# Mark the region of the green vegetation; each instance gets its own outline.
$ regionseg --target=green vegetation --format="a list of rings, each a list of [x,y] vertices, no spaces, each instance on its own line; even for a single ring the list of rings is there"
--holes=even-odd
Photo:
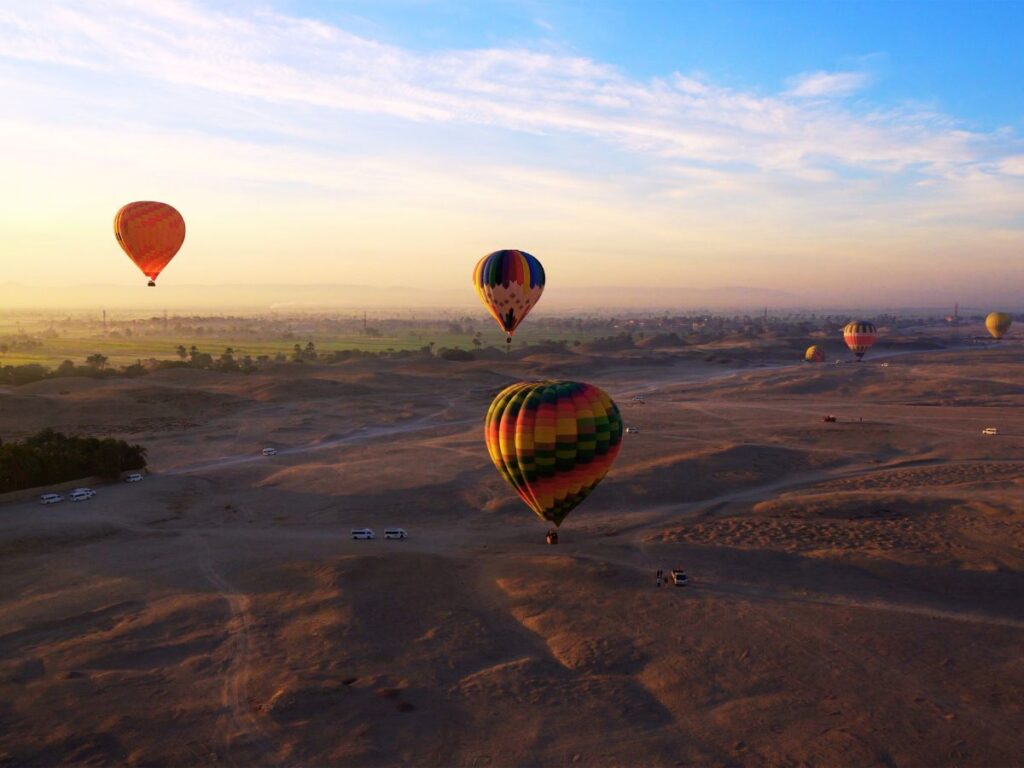
[[[284,357],[291,361],[295,345],[314,344],[321,358],[342,351],[379,353],[418,352],[422,347],[476,349],[488,346],[504,347],[504,335],[489,317],[433,318],[385,317],[365,318],[361,315],[267,315],[255,317],[216,316],[128,317],[103,319],[99,313],[59,316],[48,313],[0,314],[0,365],[41,365],[53,368],[66,360],[81,361],[92,355],[103,355],[109,368],[157,359],[187,361],[192,346],[208,352],[216,359],[229,347],[234,360]],[[613,331],[608,321],[585,321],[573,318],[541,318],[518,330],[513,347],[520,348],[549,338],[583,341]]]
[[[48,428],[19,442],[0,443],[0,493],[53,484],[90,476],[99,476],[115,480],[122,471],[139,470],[146,466],[146,449],[142,446],[111,438],[102,439],[77,436],[67,436]]]

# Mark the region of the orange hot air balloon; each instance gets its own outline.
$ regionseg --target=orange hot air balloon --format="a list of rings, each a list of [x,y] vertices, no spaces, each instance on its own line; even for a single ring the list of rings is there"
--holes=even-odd
[[[863,320],[849,322],[843,329],[844,339],[847,345],[854,354],[859,362],[867,351],[872,347],[877,339],[877,329],[873,323]]]
[[[118,211],[114,220],[114,232],[118,242],[126,253],[145,275],[150,278],[148,285],[153,287],[158,276],[180,249],[185,237],[185,224],[180,212],[166,203],[142,201],[127,204]]]

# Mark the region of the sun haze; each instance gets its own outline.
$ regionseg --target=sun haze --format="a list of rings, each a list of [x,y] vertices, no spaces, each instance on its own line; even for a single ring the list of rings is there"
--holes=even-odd
[[[642,304],[646,288],[704,290],[752,286],[786,293],[776,304],[1008,302],[1018,307],[1024,245],[1024,146],[1020,138],[1024,65],[1015,53],[1022,12],[1020,4],[821,4],[601,4],[315,3],[94,2],[59,0],[0,9],[0,140],[6,148],[0,204],[4,281],[29,288],[11,300],[35,301],[33,289],[53,284],[137,287],[139,279],[110,236],[113,213],[132,200],[165,200],[180,209],[189,227],[185,247],[162,281],[166,285],[357,286],[414,289],[469,304],[468,273],[478,257],[497,248],[523,248],[543,258],[553,281],[579,292],[569,304],[608,306],[608,294],[586,295],[587,289],[618,287],[613,304]],[[132,294],[134,305],[158,299]]]

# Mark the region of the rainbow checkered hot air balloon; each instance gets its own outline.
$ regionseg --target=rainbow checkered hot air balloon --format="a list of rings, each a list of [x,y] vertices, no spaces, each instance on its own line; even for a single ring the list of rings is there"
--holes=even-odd
[[[123,250],[149,279],[149,286],[155,286],[155,280],[181,247],[185,236],[185,223],[180,213],[170,205],[158,202],[141,201],[127,204],[118,211],[114,220],[114,233]]]
[[[545,271],[539,260],[530,254],[520,250],[498,250],[484,257],[477,263],[473,275],[473,284],[481,300],[507,335],[506,341],[510,343],[515,330],[539,299],[543,291],[545,283]]]
[[[873,323],[863,320],[849,322],[843,329],[844,340],[847,345],[855,354],[858,361],[862,359],[865,353],[875,342],[877,338],[877,329]]]
[[[567,381],[543,381],[513,384],[499,393],[490,406],[485,421],[485,439],[490,456],[497,469],[538,517],[559,527],[570,512],[592,491],[607,473],[620,449],[623,432],[622,420],[617,406],[605,392],[590,384]]]

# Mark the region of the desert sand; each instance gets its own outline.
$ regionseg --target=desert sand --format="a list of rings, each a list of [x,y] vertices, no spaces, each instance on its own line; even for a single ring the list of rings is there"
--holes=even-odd
[[[965,349],[882,349],[860,364],[797,365],[787,351],[744,347],[698,351],[647,351],[627,357],[555,354],[476,362],[362,360],[330,365],[290,365],[250,375],[172,369],[134,380],[51,380],[0,391],[0,433],[11,438],[45,427],[123,437],[149,446],[151,471],[143,483],[98,485],[95,500],[44,507],[34,500],[0,502],[0,765],[851,765],[1015,765],[1024,753],[1024,367],[1018,346]],[[610,476],[563,524],[559,546],[544,545],[545,528],[496,474],[482,442],[482,417],[494,393],[518,378],[575,377],[607,389],[638,434],[628,434]],[[407,528],[406,541],[352,541],[351,527]],[[655,587],[655,571],[682,564],[691,577],[687,588]]]

